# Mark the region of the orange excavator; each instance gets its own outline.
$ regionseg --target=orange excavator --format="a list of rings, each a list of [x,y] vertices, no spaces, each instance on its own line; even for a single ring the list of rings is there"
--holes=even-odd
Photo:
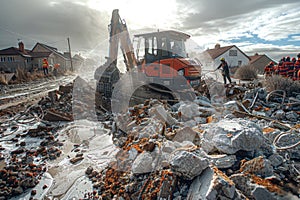
[[[114,89],[121,76],[120,71],[117,66],[119,44],[123,55],[127,73],[136,72],[144,76],[137,76],[142,78],[145,84],[132,94],[132,98],[138,99],[143,101],[151,98],[164,99],[170,101],[176,101],[178,96],[174,95],[175,92],[192,98],[196,95],[192,92],[186,90],[200,85],[200,75],[201,65],[195,60],[188,57],[185,46],[186,41],[191,37],[189,35],[178,31],[171,30],[140,34],[135,35],[133,41],[137,42],[135,53],[128,31],[126,23],[120,18],[118,9],[114,9],[112,13],[111,23],[109,27],[110,38],[109,43],[109,55],[105,64],[99,67],[95,73],[95,78],[98,82],[96,92],[96,100],[106,108],[110,110],[110,101]]]

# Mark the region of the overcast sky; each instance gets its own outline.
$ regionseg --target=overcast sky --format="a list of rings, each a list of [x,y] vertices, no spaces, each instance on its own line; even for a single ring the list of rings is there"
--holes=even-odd
[[[125,19],[131,35],[144,32],[145,30],[170,29],[180,30],[191,35],[199,50],[204,50],[208,48],[213,48],[215,44],[219,43],[223,46],[235,44],[248,55],[252,55],[256,52],[261,54],[265,53],[270,57],[277,60],[283,56],[295,56],[300,50],[300,0],[294,0],[179,0],[153,0],[149,1],[137,0],[57,0],[50,1],[41,0],[1,0],[0,13],[0,49],[16,46],[19,38],[23,41],[26,49],[31,49],[37,41],[57,48],[61,51],[67,51],[67,37],[70,37],[72,50],[83,53],[83,55],[102,54],[98,51],[108,44],[108,27],[112,10],[118,8],[121,17]]]

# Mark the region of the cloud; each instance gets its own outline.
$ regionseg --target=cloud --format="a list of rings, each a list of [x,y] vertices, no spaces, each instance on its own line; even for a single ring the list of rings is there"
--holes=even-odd
[[[42,42],[50,45],[52,44],[57,47],[62,49],[67,50],[67,42],[66,38],[70,36],[71,46],[75,49],[90,49],[108,37],[107,24],[109,20],[109,16],[105,13],[89,8],[83,4],[74,3],[67,1],[48,2],[48,1],[33,0],[27,1],[12,0],[3,2],[2,3],[0,15],[0,31],[1,35],[6,35],[6,39],[1,37],[0,42],[4,45],[8,37],[11,41],[13,38],[17,44],[17,38],[23,39],[25,45],[32,46],[37,42]],[[10,43],[8,47],[14,45]]]
[[[70,37],[72,49],[107,56],[108,36],[108,27],[112,9],[119,7],[121,17],[126,20],[131,36],[137,33],[167,29],[176,29],[190,34],[198,49],[212,48],[217,42],[223,45],[238,45],[250,52],[266,50],[272,54],[277,51],[289,53],[291,51],[296,52],[300,45],[299,37],[300,29],[300,14],[299,10],[300,4],[299,0],[260,0],[244,1],[228,0],[224,1],[214,0],[171,0],[165,1],[157,0],[149,1],[127,0],[123,1],[117,0],[108,1],[98,0],[54,0],[50,1],[32,0],[10,0],[1,2],[0,15],[0,48],[5,48],[17,45],[17,39],[22,39],[28,49],[38,42],[42,42],[54,46],[63,51],[68,50],[66,37]],[[263,46],[267,48],[258,48]]]

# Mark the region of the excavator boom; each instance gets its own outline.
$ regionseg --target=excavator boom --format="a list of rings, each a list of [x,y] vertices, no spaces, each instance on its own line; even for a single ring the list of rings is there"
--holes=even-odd
[[[111,24],[109,25],[110,27],[110,33],[109,56],[108,61],[112,63],[117,64],[118,51],[119,47],[119,43],[120,43],[120,47],[123,55],[125,64],[128,71],[132,69],[136,66],[137,66],[137,62],[134,53],[133,47],[128,31],[126,23],[120,18],[118,9],[114,9],[112,13]]]

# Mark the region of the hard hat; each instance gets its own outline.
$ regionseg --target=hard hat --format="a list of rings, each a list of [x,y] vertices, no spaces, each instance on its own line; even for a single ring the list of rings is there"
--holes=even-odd
[[[221,61],[225,61],[225,58],[222,57],[220,60]]]

